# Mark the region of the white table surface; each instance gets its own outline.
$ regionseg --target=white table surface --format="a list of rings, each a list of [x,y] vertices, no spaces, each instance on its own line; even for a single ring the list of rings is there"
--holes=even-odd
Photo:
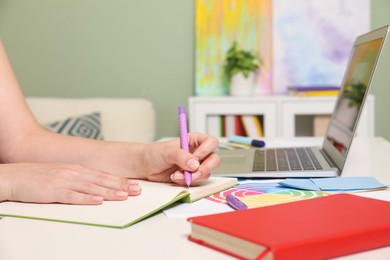
[[[230,259],[229,256],[189,241],[187,237],[190,232],[190,225],[185,219],[168,219],[161,212],[126,229],[115,229],[35,220],[12,218],[4,218],[0,220],[0,260],[6,260],[37,259],[41,260],[64,259],[92,259],[96,260],[119,259]],[[390,159],[390,143],[382,138],[365,139],[357,138],[354,142],[348,159],[343,172],[343,176],[374,176],[385,184],[390,184],[390,172],[388,168],[388,163]],[[387,247],[344,257],[341,259],[390,259],[390,247]],[[321,139],[300,139],[299,142],[304,143],[321,144]],[[280,140],[268,140],[267,146],[278,145]]]

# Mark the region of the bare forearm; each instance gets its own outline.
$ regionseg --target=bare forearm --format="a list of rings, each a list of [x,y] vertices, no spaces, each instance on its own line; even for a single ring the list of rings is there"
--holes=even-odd
[[[45,203],[55,202],[77,204],[100,204],[104,200],[125,200],[130,195],[138,195],[141,191],[137,181],[125,178],[139,178],[162,182],[168,182],[172,181],[180,185],[185,185],[183,170],[192,172],[192,180],[194,184],[210,177],[210,172],[218,166],[220,160],[213,152],[219,143],[215,138],[197,133],[189,134],[190,153],[180,148],[178,139],[162,143],[147,144],[116,142],[106,142],[59,135],[47,131],[42,128],[32,114],[25,100],[0,40],[0,161],[0,200],[10,200]]]
[[[139,163],[143,154],[144,144],[111,142],[106,142],[75,137],[65,136],[48,132],[42,129],[38,129],[25,135],[27,136],[19,143],[16,142],[11,145],[19,147],[18,148],[16,153],[12,153],[7,159],[7,163],[24,162],[47,163],[63,163],[76,164],[114,174],[118,176],[137,178],[142,178]]]

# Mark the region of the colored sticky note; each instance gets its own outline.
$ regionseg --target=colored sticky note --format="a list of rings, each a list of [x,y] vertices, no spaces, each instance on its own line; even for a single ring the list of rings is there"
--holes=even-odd
[[[287,179],[279,183],[279,184],[283,186],[301,189],[311,190],[334,191],[341,191],[364,190],[377,189],[381,188],[385,188],[386,186],[373,177],[363,177],[358,176],[354,177],[350,177],[328,178],[314,178],[292,179]]]

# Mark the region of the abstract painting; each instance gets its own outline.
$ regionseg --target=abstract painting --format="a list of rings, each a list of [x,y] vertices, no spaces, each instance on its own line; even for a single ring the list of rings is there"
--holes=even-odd
[[[272,81],[274,93],[285,93],[288,86],[298,85],[309,86],[331,85],[340,86],[355,38],[359,35],[370,31],[370,0],[296,0],[292,1],[280,0],[273,0],[272,4],[273,16],[272,25],[273,37],[272,41],[273,49],[273,72]]]
[[[235,40],[240,48],[249,51],[255,52],[260,55],[264,62],[257,76],[255,93],[271,93],[272,58],[271,41],[272,36],[271,29],[271,0],[196,0],[195,12],[195,42],[196,40],[195,49],[195,95],[223,95],[228,93],[228,86],[223,74],[223,65],[226,52],[232,45]]]
[[[340,86],[355,37],[370,30],[370,0],[296,0],[292,1],[280,0],[196,0],[195,10],[195,95],[223,95],[228,94],[228,86],[223,74],[223,65],[226,52],[235,40],[242,49],[256,52],[261,56],[265,63],[257,77],[255,94],[273,93],[278,94],[286,94],[288,86]]]

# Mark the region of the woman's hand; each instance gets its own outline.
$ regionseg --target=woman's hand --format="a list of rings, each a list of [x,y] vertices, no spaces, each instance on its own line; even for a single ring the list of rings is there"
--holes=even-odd
[[[19,164],[0,164],[0,202],[5,200],[40,203],[60,203],[73,204],[94,205],[101,204],[103,200],[125,200],[130,196],[139,195],[141,191],[137,181],[118,177],[102,172],[76,165],[64,164],[42,164],[23,163]]]
[[[180,148],[180,140],[178,138],[164,142],[158,142],[147,146],[144,158],[143,167],[146,172],[146,178],[152,181],[165,182],[174,182],[180,185],[185,185],[183,170],[191,172],[192,180],[192,184],[196,184],[209,178],[212,171],[220,165],[220,159],[218,155],[214,153],[219,144],[218,139],[212,136],[198,133],[189,133],[189,142],[190,152],[187,152]]]

